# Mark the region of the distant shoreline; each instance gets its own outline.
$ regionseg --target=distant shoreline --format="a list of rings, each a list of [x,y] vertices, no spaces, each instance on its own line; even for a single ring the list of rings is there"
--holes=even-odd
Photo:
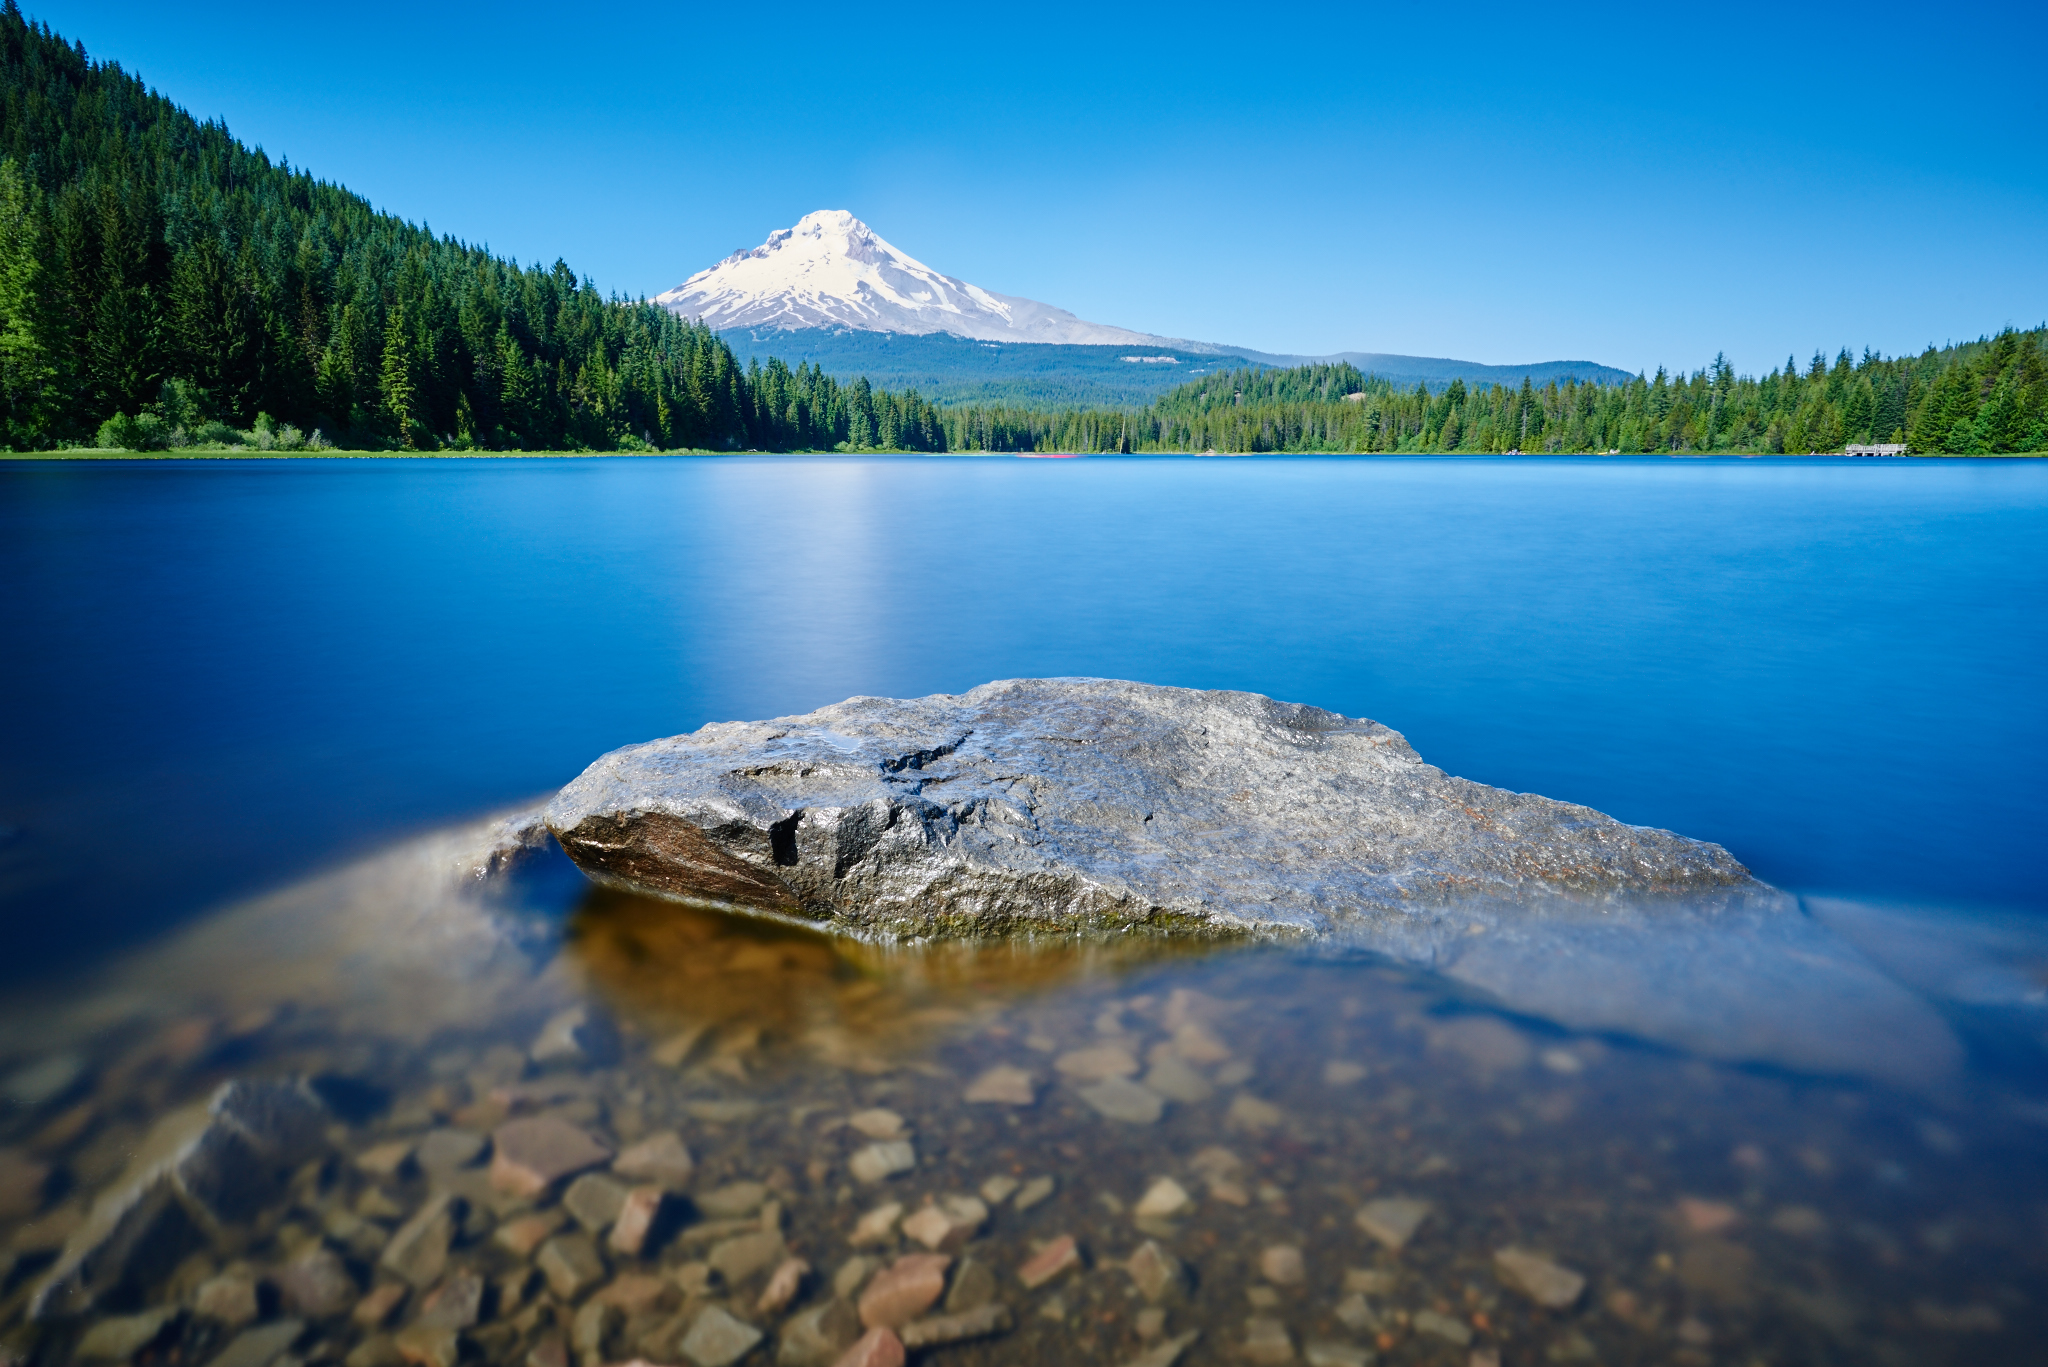
[[[1523,461],[1652,459],[1671,462],[1726,460],[1841,460],[1879,466],[1929,461],[2048,459],[2048,452],[1938,453],[1900,457],[1851,457],[1841,453],[1614,453],[1376,452],[1106,452],[986,451],[931,452],[879,450],[863,451],[726,451],[686,450],[666,452],[576,451],[407,451],[327,450],[312,451],[188,450],[163,451],[75,450],[40,452],[0,452],[0,461],[28,463],[131,461],[491,460],[502,459],[685,459],[745,456],[864,458],[882,456],[927,459],[1101,459],[1134,460],[1191,458],[1214,459],[1295,459],[1420,460],[1491,459]]]

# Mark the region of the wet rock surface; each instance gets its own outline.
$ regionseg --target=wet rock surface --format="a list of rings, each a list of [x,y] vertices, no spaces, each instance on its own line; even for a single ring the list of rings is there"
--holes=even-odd
[[[1765,890],[1723,849],[1666,832],[1626,826],[1590,809],[1456,779],[1423,762],[1401,736],[1381,724],[1245,693],[1201,692],[1106,680],[1056,679],[995,682],[959,695],[907,700],[858,698],[799,717],[718,725],[604,755],[548,804],[547,822],[571,857],[588,872],[655,892],[789,916],[868,935],[919,937],[1142,926],[1210,934],[1326,934],[1408,909],[1460,901]]]

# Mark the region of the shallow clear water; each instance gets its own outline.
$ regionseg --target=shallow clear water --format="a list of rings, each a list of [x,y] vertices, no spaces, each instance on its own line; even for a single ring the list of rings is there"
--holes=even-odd
[[[559,1340],[595,1361],[683,1362],[687,1330],[717,1305],[766,1334],[747,1361],[795,1360],[793,1316],[830,1305],[856,1221],[875,1208],[1052,1175],[1055,1194],[1026,1211],[997,1198],[958,1257],[992,1269],[1009,1330],[923,1352],[935,1362],[1123,1361],[1194,1330],[1184,1361],[1293,1360],[1419,1362],[2030,1362],[2048,1328],[2048,960],[2042,879],[2047,470],[2031,463],[733,460],[0,466],[9,743],[0,754],[0,894],[13,990],[0,1032],[0,1350],[62,1362],[123,1312],[184,1307],[131,1350],[148,1361],[210,1361],[238,1328],[199,1287],[260,1280],[257,1326],[304,1319],[290,1354],[363,1366],[438,1351],[418,1325],[435,1286],[472,1268],[490,1287],[461,1341],[467,1355],[517,1362]],[[546,858],[484,902],[450,872],[476,841],[458,823],[555,787],[605,748],[718,720],[800,711],[856,693],[919,694],[1024,674],[1093,674],[1265,692],[1387,722],[1446,770],[1716,840],[1806,903],[1782,926],[1678,916],[1639,925],[1498,927],[1453,950],[1215,953],[1153,943],[884,951],[594,891]],[[262,1206],[111,1288],[84,1317],[27,1321],[27,1304],[162,1117],[229,1078],[317,1077],[332,1109],[320,1152]],[[605,1254],[618,1316],[554,1290],[499,1238],[535,1206],[445,1156],[520,1114],[553,1114],[615,1148],[673,1129],[697,1162],[644,1255]],[[467,1198],[445,1273],[367,1324],[351,1308],[397,1275],[379,1262],[391,1232],[440,1189]],[[702,1281],[705,1259],[737,1271],[717,1188],[760,1180],[782,1247],[816,1269],[787,1309],[759,1308],[769,1267]],[[917,1166],[868,1183],[848,1117],[879,1106],[902,1118]],[[1539,1306],[1494,1255],[1531,1248],[1586,1279],[1566,1307]],[[1186,1265],[1185,1286],[1153,1308],[1121,1262],[1148,1238]],[[1382,1198],[1425,1200],[1430,1214],[1397,1251],[1355,1218]],[[1104,1115],[1099,1075],[1131,1072],[1164,1101],[1153,1118]],[[1060,1234],[1075,1236],[1084,1265],[1027,1289],[1016,1269]],[[579,1005],[602,1030],[581,1054],[542,1046],[549,1022]],[[1031,1105],[964,1099],[996,1065],[1030,1074]],[[1162,1176],[1181,1184],[1190,1206],[1141,1223],[1132,1210]],[[297,1267],[322,1247],[346,1285],[322,1302]],[[423,1148],[389,1176],[357,1161],[388,1142]],[[870,1255],[920,1247],[894,1228]]]

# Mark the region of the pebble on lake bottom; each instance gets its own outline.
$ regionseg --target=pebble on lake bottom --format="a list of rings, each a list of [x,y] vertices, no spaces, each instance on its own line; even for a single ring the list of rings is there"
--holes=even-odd
[[[623,1149],[613,1161],[612,1171],[630,1180],[656,1183],[672,1190],[681,1190],[687,1187],[695,1170],[694,1158],[678,1133],[667,1131],[646,1138]]]
[[[1193,1206],[1192,1199],[1181,1185],[1171,1178],[1160,1178],[1151,1184],[1132,1209],[1132,1214],[1139,1219],[1171,1219]]]
[[[1075,1239],[1070,1235],[1062,1235],[1050,1241],[1019,1268],[1018,1277],[1028,1289],[1036,1289],[1081,1263],[1080,1255]]]
[[[1190,1331],[1151,1347],[1127,1362],[1123,1367],[1173,1367],[1199,1336],[1199,1331]]]
[[[1262,1367],[1273,1367],[1293,1361],[1295,1354],[1292,1338],[1281,1320],[1268,1316],[1254,1316],[1246,1321],[1244,1339],[1238,1350],[1242,1357]]]
[[[906,1360],[904,1344],[892,1330],[886,1327],[876,1327],[868,1331],[857,1341],[834,1363],[832,1367],[903,1367]]]
[[[1409,1241],[1433,1209],[1430,1202],[1414,1198],[1388,1197],[1369,1201],[1356,1212],[1354,1219],[1359,1228],[1397,1254]]]
[[[998,1065],[983,1071],[964,1092],[964,1100],[971,1103],[1029,1107],[1035,1103],[1035,1078],[1028,1070],[1009,1065]]]
[[[1141,1296],[1154,1304],[1185,1291],[1187,1274],[1179,1259],[1164,1249],[1155,1241],[1147,1240],[1125,1260],[1125,1267]]]
[[[609,1163],[614,1155],[586,1132],[558,1118],[545,1116],[509,1121],[493,1133],[490,1181],[498,1190],[529,1198],[538,1196],[558,1182],[584,1170]]]
[[[1504,1282],[1539,1304],[1551,1308],[1566,1308],[1578,1300],[1586,1284],[1583,1276],[1539,1255],[1518,1248],[1511,1247],[1498,1250],[1494,1256],[1495,1267]]]
[[[887,1202],[864,1213],[856,1223],[849,1240],[854,1248],[877,1246],[888,1242],[893,1238],[897,1224],[905,1209],[901,1202]]]
[[[1093,1109],[1106,1118],[1126,1123],[1148,1125],[1155,1123],[1163,1116],[1165,1099],[1161,1094],[1123,1077],[1112,1077],[1078,1089],[1077,1095]]]
[[[855,1153],[849,1162],[849,1171],[859,1181],[872,1184],[914,1169],[916,1165],[915,1150],[910,1142],[902,1140],[872,1143]]]
[[[698,1315],[679,1343],[680,1351],[697,1367],[728,1367],[747,1355],[764,1337],[760,1330],[714,1305]]]
[[[1259,1266],[1262,1274],[1268,1281],[1280,1286],[1298,1285],[1306,1280],[1306,1270],[1303,1256],[1299,1248],[1291,1245],[1274,1245],[1266,1248],[1260,1253]]]
[[[869,1328],[884,1327],[896,1329],[920,1316],[939,1300],[945,1289],[945,1274],[953,1259],[942,1253],[905,1254],[872,1278],[860,1295],[858,1309],[862,1323]]]
[[[1425,1308],[1414,1313],[1410,1322],[1416,1331],[1439,1338],[1460,1346],[1469,1344],[1473,1336],[1472,1328],[1462,1321],[1433,1309]]]

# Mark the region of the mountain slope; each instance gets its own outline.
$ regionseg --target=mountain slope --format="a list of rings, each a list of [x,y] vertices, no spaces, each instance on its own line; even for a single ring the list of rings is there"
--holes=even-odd
[[[1334,357],[1285,356],[1235,348],[1199,351],[1182,344],[1153,341],[1112,346],[995,343],[943,333],[916,335],[842,327],[781,330],[768,325],[729,329],[719,334],[742,360],[779,356],[792,365],[808,362],[843,380],[865,375],[874,384],[893,389],[913,389],[927,399],[948,405],[989,403],[1041,407],[1139,407],[1190,379],[1243,366],[1284,369],[1304,365],[1352,364],[1363,373],[1409,388],[1421,382],[1437,393],[1457,379],[1472,387],[1491,384],[1519,385],[1525,377],[1540,386],[1555,380],[1621,384],[1633,378],[1623,370],[1588,362],[1552,361],[1520,366],[1489,366],[1450,359],[1355,353]]]
[[[785,330],[835,327],[913,335],[947,333],[976,340],[1077,345],[1135,345],[1170,340],[1087,322],[1069,312],[1031,300],[996,293],[943,274],[899,250],[846,210],[821,210],[805,215],[794,227],[773,232],[761,246],[731,256],[656,297],[652,302],[717,329],[766,328]]]

